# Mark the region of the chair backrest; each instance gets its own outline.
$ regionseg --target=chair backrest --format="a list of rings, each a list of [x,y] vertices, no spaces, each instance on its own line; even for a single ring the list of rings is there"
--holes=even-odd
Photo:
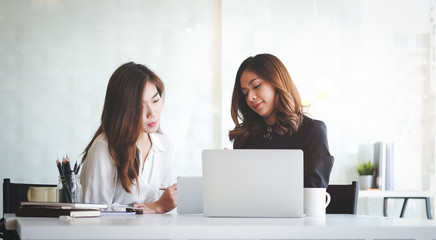
[[[3,184],[3,213],[15,213],[16,211],[19,207],[21,202],[26,202],[28,201],[27,196],[27,192],[30,186],[35,186],[51,187],[55,187],[58,185],[40,184],[35,184],[15,183],[11,183],[9,178],[5,178]]]
[[[351,185],[328,185],[327,190],[331,197],[331,201],[326,210],[326,213],[331,214],[356,214],[358,198],[359,186],[358,182],[353,181]]]

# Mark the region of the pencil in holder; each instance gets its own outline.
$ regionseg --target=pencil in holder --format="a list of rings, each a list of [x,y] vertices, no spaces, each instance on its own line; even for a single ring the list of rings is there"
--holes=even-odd
[[[77,203],[81,201],[81,188],[80,179],[79,175],[73,174],[69,174],[65,175],[60,175],[59,177],[59,181],[57,186],[58,192],[58,202],[71,203]]]

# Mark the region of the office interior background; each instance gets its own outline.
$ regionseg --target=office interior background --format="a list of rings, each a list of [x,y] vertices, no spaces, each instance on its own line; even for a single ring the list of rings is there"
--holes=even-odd
[[[72,161],[80,161],[82,153],[99,125],[107,83],[114,70],[123,63],[131,61],[147,65],[161,77],[167,86],[161,125],[163,132],[171,138],[176,148],[173,176],[201,176],[201,150],[232,148],[227,132],[234,127],[230,115],[231,95],[237,69],[245,58],[261,53],[271,53],[280,58],[287,67],[300,92],[304,102],[310,106],[304,110],[313,118],[322,120],[327,124],[330,152],[336,158],[330,183],[345,184],[358,179],[357,164],[373,160],[373,142],[384,141],[394,143],[394,185],[396,190],[436,190],[435,82],[435,5],[434,0],[225,0],[166,0],[162,1],[122,0],[97,0],[87,1],[61,0],[0,0],[0,177],[11,178],[13,182],[57,183],[58,177],[55,160],[67,154]],[[410,214],[418,217],[424,214],[419,202],[409,202],[409,208],[416,208]],[[377,212],[365,209],[359,211],[381,215],[381,210],[376,208]]]

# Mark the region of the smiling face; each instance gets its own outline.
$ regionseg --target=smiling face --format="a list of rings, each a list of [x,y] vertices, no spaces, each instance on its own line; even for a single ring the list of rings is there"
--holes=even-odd
[[[242,73],[240,80],[241,89],[242,93],[245,97],[245,100],[248,106],[259,115],[262,117],[267,125],[275,125],[275,102],[274,104],[275,96],[275,89],[268,82],[264,80],[256,74],[247,70]]]
[[[146,84],[143,92],[142,105],[143,106],[142,113],[143,131],[146,133],[152,133],[156,132],[159,128],[161,111],[162,109],[162,100],[160,95],[154,83],[149,80]]]

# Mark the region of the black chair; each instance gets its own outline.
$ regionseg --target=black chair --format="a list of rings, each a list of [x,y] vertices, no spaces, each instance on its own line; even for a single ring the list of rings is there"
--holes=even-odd
[[[351,185],[328,185],[327,190],[331,197],[331,201],[326,210],[326,214],[356,214],[358,198],[359,186],[358,182],[353,181]]]
[[[40,184],[35,184],[15,183],[11,183],[10,179],[9,178],[5,178],[3,184],[3,213],[15,213],[16,211],[19,207],[21,202],[26,202],[28,201],[27,196],[27,192],[29,188],[29,187],[34,186],[39,187],[37,186],[46,187],[55,187],[58,185]]]

